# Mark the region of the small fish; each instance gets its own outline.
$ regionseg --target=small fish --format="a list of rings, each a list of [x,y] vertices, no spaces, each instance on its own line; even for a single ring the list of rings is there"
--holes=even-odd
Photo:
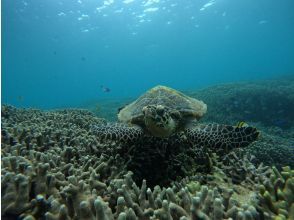
[[[111,91],[110,88],[106,87],[102,85],[100,87],[103,92],[107,93]]]
[[[250,125],[243,121],[239,122],[238,122],[236,126],[238,128],[248,128],[249,126]],[[257,130],[257,137],[260,138],[261,138],[262,135],[260,131]]]
[[[248,127],[249,126],[246,122],[242,121],[240,122],[238,122],[236,126],[237,127],[239,128],[244,127]]]

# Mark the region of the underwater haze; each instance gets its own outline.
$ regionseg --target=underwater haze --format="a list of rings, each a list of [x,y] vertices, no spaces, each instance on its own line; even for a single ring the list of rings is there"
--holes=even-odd
[[[18,107],[32,107],[43,108],[74,107],[91,100],[136,97],[151,87],[161,84],[181,90],[195,89],[221,83],[263,79],[294,74],[294,0],[288,0],[122,0],[2,0],[2,103],[11,104]]]

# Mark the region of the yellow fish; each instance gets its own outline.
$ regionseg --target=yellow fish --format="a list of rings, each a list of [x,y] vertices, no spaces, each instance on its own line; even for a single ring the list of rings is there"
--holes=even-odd
[[[248,127],[249,126],[246,122],[242,121],[240,122],[238,122],[236,126],[237,127],[239,128],[244,127]]]
[[[237,128],[248,127],[250,126],[245,122],[243,121],[240,122],[239,121],[236,125]],[[258,138],[262,137],[261,136],[261,132],[258,132]]]

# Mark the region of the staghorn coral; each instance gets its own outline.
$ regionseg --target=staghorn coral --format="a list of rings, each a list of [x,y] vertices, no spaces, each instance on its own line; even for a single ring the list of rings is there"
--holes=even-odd
[[[250,186],[254,187],[255,185],[256,184],[261,183],[266,180],[269,176],[270,174],[270,170],[268,166],[264,166],[263,163],[260,163],[257,168],[254,164],[255,164],[255,157],[251,155],[251,156],[247,155],[249,154],[243,155],[242,159],[239,158],[235,152],[231,152],[223,157],[221,161],[218,165],[223,172],[231,179],[232,183],[235,183],[245,185],[248,187]]]
[[[292,170],[288,167],[283,167],[282,172],[278,171],[276,167],[272,167],[270,178],[263,183],[259,185],[260,189],[259,197],[260,199],[260,206],[266,210],[269,216],[273,217],[274,216],[278,219],[293,219],[294,217],[293,213],[294,203],[294,170]]]
[[[2,176],[2,210],[3,216],[18,216],[29,211],[37,218],[44,215],[50,209],[52,201],[63,205],[62,213],[66,212],[70,216],[79,216],[79,203],[93,193],[93,201],[97,197],[94,191],[102,195],[106,188],[106,182],[109,182],[113,178],[119,177],[124,171],[124,165],[120,164],[120,159],[109,156],[105,156],[102,151],[97,150],[97,147],[102,147],[88,131],[90,123],[94,122],[103,124],[102,120],[94,118],[89,112],[73,111],[43,112],[35,110],[16,110],[14,107],[4,106],[2,110],[2,124]],[[73,208],[69,209],[71,200],[69,200],[74,197],[75,202]],[[115,160],[116,165],[121,167],[120,171],[114,164]],[[107,155],[111,155],[110,150]]]
[[[218,157],[211,158],[204,149],[198,158],[204,157],[203,162],[210,175],[202,168],[203,173],[197,173],[197,162],[190,172],[190,178],[180,178],[176,181],[168,180],[164,187],[157,185],[152,189],[148,180],[137,181],[136,173],[128,170],[133,158],[129,156],[133,149],[110,143],[100,143],[90,130],[92,120],[96,123],[105,123],[87,112],[81,111],[69,111],[43,112],[35,110],[19,110],[12,107],[5,107],[2,119],[2,156],[1,160],[2,218],[49,219],[150,219],[259,219],[263,216],[278,216],[275,212],[270,211],[269,203],[263,202],[262,193],[259,201],[252,187],[246,187],[246,177],[250,177],[256,185],[261,183],[255,180],[255,174],[262,174],[264,170],[254,166],[249,159],[242,162],[236,163],[239,159],[237,155],[228,158]],[[185,177],[185,170],[197,155],[192,147],[185,150],[185,154],[176,154],[182,150],[175,147],[167,150],[174,152],[168,161],[169,175],[173,171],[173,175],[180,173]],[[283,189],[283,197],[291,198],[291,182],[287,182],[290,174],[289,168],[286,173],[281,175],[287,183],[279,185],[278,189]],[[233,170],[242,169],[241,182],[233,182],[229,172]],[[288,201],[288,216],[293,215],[293,205]],[[157,172],[153,169],[144,171],[146,175]],[[188,159],[187,163],[179,163],[183,159]],[[137,153],[132,155],[139,155],[140,149],[136,149]],[[145,159],[141,156],[136,162]],[[232,164],[238,164],[235,169]],[[225,171],[224,166],[230,167]],[[262,181],[268,181],[266,177]]]

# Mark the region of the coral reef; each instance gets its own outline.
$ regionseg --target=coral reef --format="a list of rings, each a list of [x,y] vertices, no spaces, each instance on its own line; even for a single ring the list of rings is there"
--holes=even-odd
[[[101,143],[91,131],[91,125],[106,122],[86,111],[76,110],[53,111],[47,112],[36,110],[17,109],[10,106],[2,106],[2,112],[1,185],[1,210],[3,219],[46,219],[50,220],[65,219],[166,219],[269,219],[273,218],[282,219],[291,219],[293,215],[293,170],[287,167],[280,171],[262,165],[256,166],[254,158],[250,156],[244,156],[238,152],[223,156],[212,153],[203,149],[196,151],[192,148],[182,149],[175,145],[173,149],[164,149],[164,142],[161,149],[147,153],[151,158],[140,156],[140,152],[151,148],[142,149],[110,143]],[[160,153],[172,151],[171,157],[162,162],[164,166],[156,171],[157,163],[151,168],[149,161],[144,165],[144,160],[161,161]],[[175,177],[158,185],[156,178],[152,180],[149,176],[155,177],[161,175],[160,180]],[[139,170],[135,166],[143,166]]]
[[[259,202],[261,207],[269,213],[271,217],[277,216],[275,219],[294,219],[294,170],[292,170],[288,167],[283,167],[281,172],[276,169],[278,168],[273,167],[271,173],[270,178],[261,185],[260,184]]]
[[[247,153],[255,156],[257,161],[269,166],[275,166],[280,169],[284,166],[288,165],[294,168],[294,132],[291,137],[291,130],[289,130],[289,134],[286,132],[275,134],[269,133],[273,131],[269,131],[265,128],[262,128],[262,135],[258,142],[252,144],[252,145],[245,149]]]
[[[215,86],[188,93],[191,96],[205,101],[209,107],[209,110],[205,118],[209,121],[231,123],[235,121],[244,121],[260,122],[268,126],[275,126],[283,128],[289,128],[294,126],[294,113],[292,110],[294,107],[294,78],[289,77],[289,79],[283,79],[267,80],[254,82],[234,83]]]
[[[224,156],[220,161],[216,159],[218,155],[213,155],[213,160],[215,165],[214,168],[217,167],[229,177],[229,181],[232,183],[241,185],[254,190],[256,184],[261,184],[269,178],[270,174],[270,169],[268,166],[264,166],[262,162],[256,166],[255,157],[251,155],[246,154],[242,156],[237,156],[237,153],[241,152],[231,152]]]

